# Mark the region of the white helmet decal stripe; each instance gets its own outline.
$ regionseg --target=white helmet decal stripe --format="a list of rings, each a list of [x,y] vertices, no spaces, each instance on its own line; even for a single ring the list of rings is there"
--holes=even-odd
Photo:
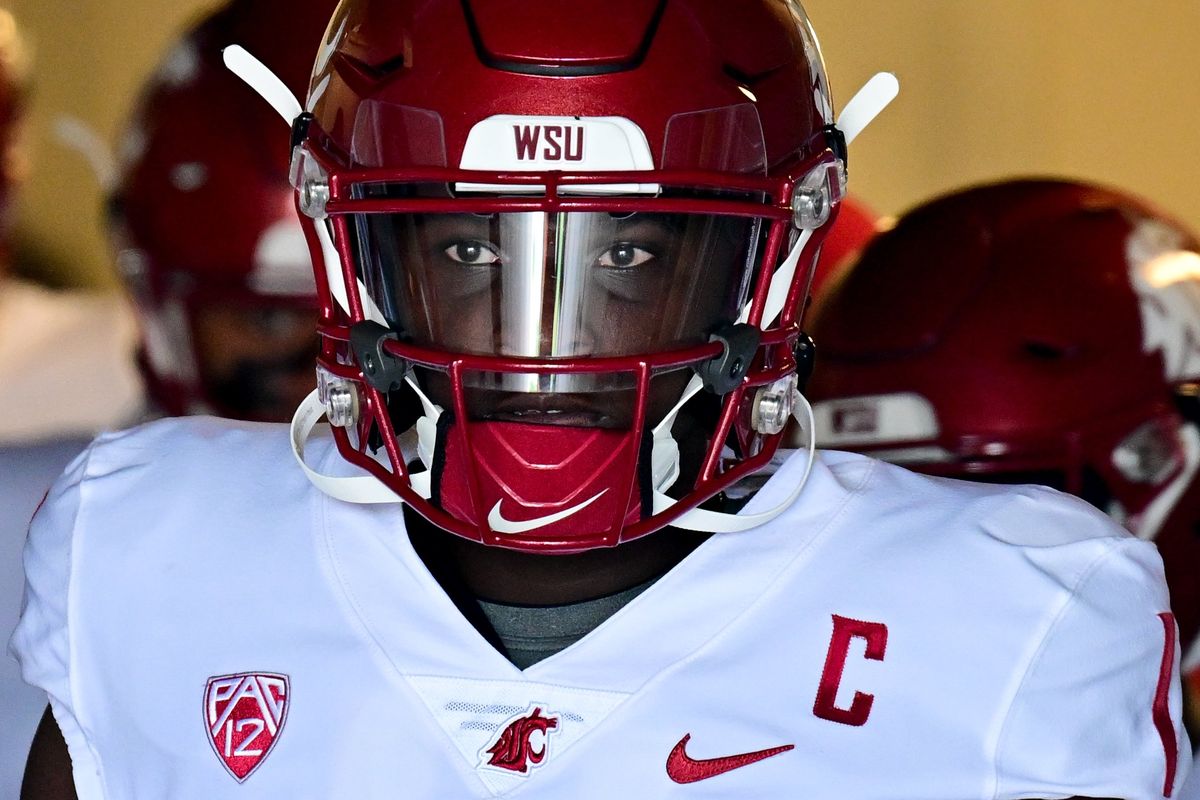
[[[1131,283],[1138,294],[1143,333],[1143,349],[1148,353],[1161,351],[1168,382],[1182,382],[1200,378],[1200,254],[1184,249],[1182,234],[1158,220],[1147,219],[1139,222],[1130,235],[1126,247]]]
[[[274,296],[310,296],[316,293],[315,281],[308,244],[299,220],[293,215],[277,221],[263,232],[257,244],[254,256],[254,269],[249,278],[250,288],[257,293]]]

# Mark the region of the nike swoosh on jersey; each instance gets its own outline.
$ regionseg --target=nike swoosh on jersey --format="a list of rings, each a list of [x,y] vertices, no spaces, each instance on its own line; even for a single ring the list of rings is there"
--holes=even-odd
[[[512,521],[505,519],[501,511],[503,499],[499,500],[488,515],[488,525],[494,532],[509,534],[523,533],[555,523],[574,515],[588,506],[605,494],[609,490],[605,489],[591,498],[573,507],[549,515],[528,520]]]
[[[707,759],[693,759],[686,754],[686,746],[691,737],[690,733],[683,737],[673,749],[667,759],[666,768],[667,774],[674,782],[682,784],[697,782],[743,767],[793,749],[795,746],[790,744],[737,755]]]

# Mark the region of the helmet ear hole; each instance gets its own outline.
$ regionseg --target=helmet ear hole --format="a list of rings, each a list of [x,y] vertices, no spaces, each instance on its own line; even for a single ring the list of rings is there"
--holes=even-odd
[[[1175,407],[1185,421],[1194,425],[1200,426],[1200,384],[1189,382],[1175,388],[1174,399]]]
[[[1043,340],[1031,340],[1025,342],[1023,348],[1026,354],[1039,361],[1061,361],[1075,356],[1078,352],[1078,347],[1071,345]]]
[[[1116,500],[1116,498],[1105,481],[1097,471],[1091,468],[1086,468],[1082,471],[1079,497],[1097,508],[1108,511]]]

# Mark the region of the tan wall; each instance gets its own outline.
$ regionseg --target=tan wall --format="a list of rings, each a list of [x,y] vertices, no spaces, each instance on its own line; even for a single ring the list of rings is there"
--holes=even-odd
[[[1200,226],[1197,156],[1200,152],[1200,2],[1193,0],[907,0],[804,0],[822,43],[838,103],[845,103],[868,76],[881,69],[894,70],[901,80],[901,96],[851,150],[851,188],[885,212],[895,213],[922,199],[971,182],[1021,174],[1055,174],[1084,177],[1133,189],[1155,200],[1194,226]]]
[[[114,141],[143,77],[153,68],[174,34],[202,9],[217,5],[213,0],[0,0],[14,12],[34,52],[33,99],[26,135],[32,168],[18,205],[20,244],[26,262],[17,266],[24,271],[40,273],[54,283],[96,284],[112,281],[100,215],[101,194],[92,172],[79,155],[66,149],[51,135],[55,117],[69,113],[89,123],[110,143]]]
[[[1200,227],[1200,194],[1194,191],[1200,147],[1200,2],[1193,0],[888,0],[806,0],[807,7],[822,41],[839,105],[874,71],[891,68],[903,82],[900,99],[852,149],[852,190],[884,212],[894,213],[932,194],[978,180],[1029,173],[1077,175],[1136,189]],[[153,66],[173,31],[210,2],[203,0],[8,0],[36,47],[37,89],[29,133],[35,167],[21,203],[23,235],[43,255],[56,279],[80,283],[104,282],[107,269],[95,183],[81,159],[53,143],[49,134],[52,117],[65,112],[84,118],[111,141],[144,73]]]

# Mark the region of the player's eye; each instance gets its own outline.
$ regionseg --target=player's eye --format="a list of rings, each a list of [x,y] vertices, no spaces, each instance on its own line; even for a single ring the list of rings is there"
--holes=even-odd
[[[647,263],[655,258],[655,254],[630,242],[621,242],[613,245],[603,252],[596,261],[597,265],[602,267],[620,269],[627,269],[637,267]]]
[[[492,243],[475,240],[465,240],[451,244],[443,251],[448,258],[455,262],[462,264],[476,266],[498,264],[501,259],[500,254]]]

